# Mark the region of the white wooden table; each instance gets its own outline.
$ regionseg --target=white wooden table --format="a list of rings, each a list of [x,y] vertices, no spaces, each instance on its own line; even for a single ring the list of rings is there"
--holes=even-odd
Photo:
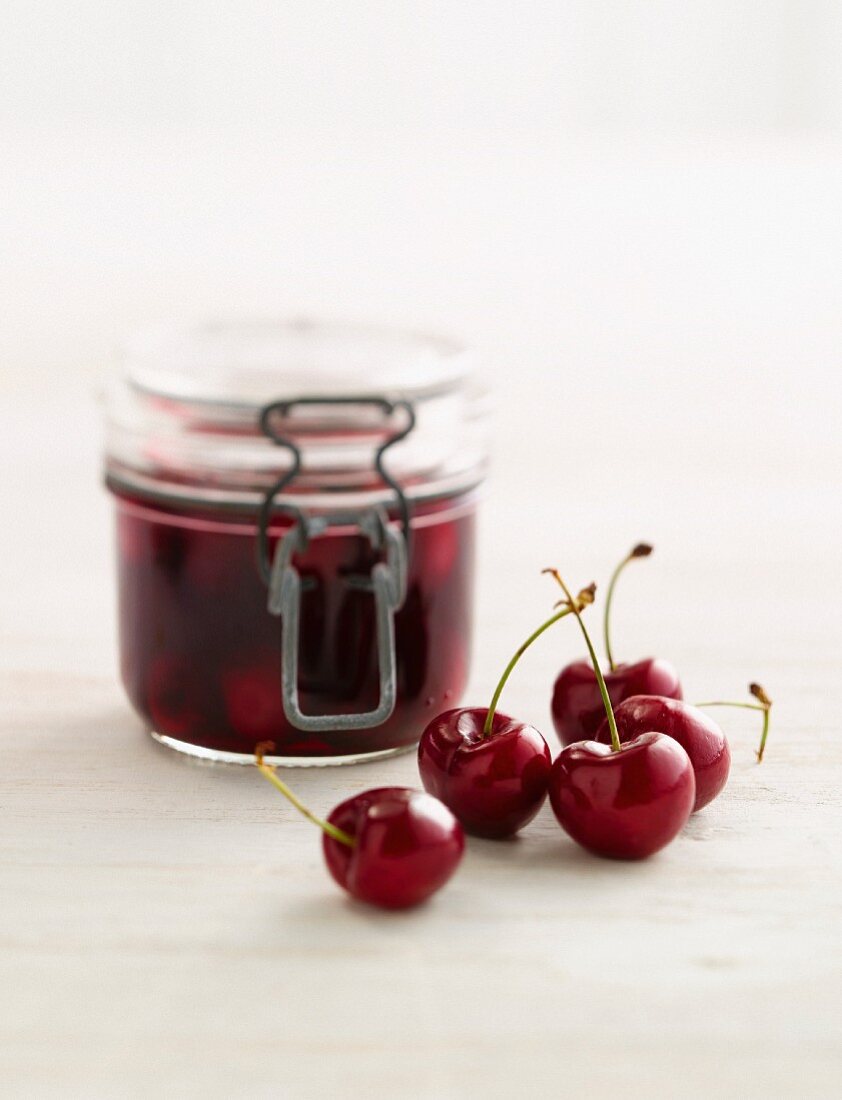
[[[526,384],[499,437],[498,475],[484,511],[476,660],[470,697],[485,702],[504,659],[556,597],[540,567],[558,563],[576,585],[605,577],[614,559],[639,537],[652,538],[658,554],[629,571],[616,601],[615,646],[631,656],[657,650],[680,664],[689,697],[741,693],[748,678],[760,677],[777,700],[766,763],[755,765],[756,715],[720,713],[733,737],[734,767],[729,787],[669,849],[646,863],[626,865],[592,859],[564,838],[547,808],[515,843],[471,841],[460,874],[426,909],[388,916],[344,899],[325,875],[317,834],[249,769],[195,765],[150,742],[115,684],[108,502],[97,485],[96,413],[85,385],[61,387],[48,397],[20,378],[8,387],[3,461],[13,524],[3,530],[3,684],[0,723],[0,1093],[6,1096],[473,1096],[640,1095],[830,1096],[838,1091],[842,1061],[842,813],[839,796],[837,498],[832,480],[806,477],[809,463],[769,476],[769,465],[786,445],[787,409],[774,401],[765,439],[717,419],[716,401],[701,405],[696,431],[662,417],[678,401],[669,381],[651,411],[629,388],[622,401],[601,390],[610,436],[597,447],[590,484],[578,449],[595,430],[594,416],[536,415]],[[511,682],[504,707],[550,732],[547,696],[556,667],[582,649],[567,623],[533,650]],[[410,755],[376,765],[295,773],[295,787],[318,810],[367,785],[417,782]],[[824,447],[824,471],[837,471],[842,444],[804,437],[811,460]],[[515,460],[527,430],[536,460],[532,476]],[[62,442],[62,458],[43,445],[36,424]],[[559,407],[551,381],[542,405]]]
[[[152,244],[148,279],[120,267],[117,229],[84,215],[85,258],[59,210],[49,232],[61,243],[43,302],[40,269],[19,264],[6,289],[23,297],[2,347],[44,356],[43,372],[2,362],[0,605],[0,1094],[4,1097],[408,1097],[434,1100],[574,1096],[839,1096],[842,1077],[842,816],[840,508],[840,156],[790,159],[734,150],[725,161],[662,158],[540,163],[529,152],[450,166],[423,216],[443,215],[429,249],[366,251],[365,224],[400,242],[412,193],[400,190],[414,162],[396,162],[385,193],[359,192],[360,233],[344,238],[332,221],[290,252],[292,268],[308,258],[304,297],[343,289],[339,314],[367,313],[382,295],[386,311],[486,337],[501,396],[495,480],[483,513],[471,702],[486,703],[503,662],[556,598],[540,568],[557,564],[573,585],[605,580],[615,560],[640,538],[656,543],[656,556],[630,569],[617,596],[614,635],[618,656],[669,655],[681,669],[688,699],[741,695],[749,679],[761,679],[776,701],[766,763],[756,766],[757,716],[719,712],[733,741],[731,783],[670,848],[644,864],[622,865],[592,859],[566,840],[547,808],[515,843],[472,841],[458,877],[424,910],[388,916],[346,901],[325,874],[317,834],[250,770],[195,765],[151,743],[117,686],[109,504],[98,483],[98,419],[81,338],[65,353],[60,329],[130,324],[134,294],[223,303],[242,272],[210,260],[184,264],[179,285],[162,284]],[[550,733],[548,698],[555,671],[583,648],[571,623],[537,644],[512,679],[502,706]],[[382,764],[294,774],[297,791],[319,811],[364,786],[417,782],[412,755]],[[283,243],[280,160],[262,191],[231,185],[231,196]],[[142,222],[131,190],[113,196],[127,242]],[[340,202],[345,184],[333,172],[319,177],[313,210]],[[86,211],[91,189],[73,177],[75,210]],[[548,183],[522,202],[524,180]],[[33,199],[33,226],[49,204]]]

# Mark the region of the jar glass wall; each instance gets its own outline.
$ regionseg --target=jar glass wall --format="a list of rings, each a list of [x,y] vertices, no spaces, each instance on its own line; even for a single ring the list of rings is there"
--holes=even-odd
[[[116,503],[121,670],[128,697],[150,732],[170,746],[212,759],[250,762],[257,742],[274,741],[272,759],[289,764],[348,762],[399,751],[414,745],[432,713],[458,703],[469,669],[477,489],[485,470],[484,400],[466,368],[463,350],[444,340],[334,327],[265,325],[234,325],[148,338],[141,359],[130,355],[109,396],[106,478]],[[262,521],[268,567],[276,566],[274,580],[259,568]],[[297,602],[293,619],[288,588],[297,586]],[[392,549],[405,561],[405,568],[392,568]],[[265,409],[276,406],[268,434]]]

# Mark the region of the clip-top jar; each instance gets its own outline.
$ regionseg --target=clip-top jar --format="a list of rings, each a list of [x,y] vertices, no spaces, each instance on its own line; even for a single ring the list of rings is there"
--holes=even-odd
[[[192,755],[223,761],[251,762],[257,742],[274,741],[273,762],[288,764],[344,763],[392,753],[413,746],[431,715],[457,703],[467,680],[471,634],[476,494],[486,467],[485,401],[472,376],[464,348],[447,340],[385,330],[305,323],[266,323],[215,324],[146,334],[129,345],[107,395],[106,482],[116,499],[121,673],[130,701],[156,739]]]

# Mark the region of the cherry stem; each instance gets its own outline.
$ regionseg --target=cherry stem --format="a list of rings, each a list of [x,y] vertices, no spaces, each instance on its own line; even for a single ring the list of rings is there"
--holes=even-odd
[[[765,750],[766,742],[769,730],[770,720],[770,707],[766,707],[764,710],[763,722],[760,745],[756,753],[758,763],[762,763]]]
[[[640,543],[635,546],[617,566],[612,575],[607,589],[603,620],[604,643],[610,670],[614,671],[616,667],[612,651],[610,637],[610,610],[614,589],[619,576],[628,564],[635,559],[648,556],[652,553],[653,547],[645,543]]]
[[[318,817],[303,804],[286,784],[275,774],[275,769],[264,763],[264,753],[273,751],[275,746],[270,742],[264,742],[255,747],[256,766],[263,775],[301,814],[321,829],[329,836],[335,840],[349,847],[354,847],[357,843],[352,836],[329,822]]]
[[[770,725],[770,715],[772,702],[762,686],[753,682],[749,687],[750,694],[758,701],[753,703],[742,701],[715,700],[693,704],[699,708],[718,707],[729,707],[759,711],[763,713],[763,720],[760,744],[756,754],[758,763],[762,762]]]
[[[550,618],[535,630],[517,650],[507,665],[496,687],[487,711],[482,733],[482,737],[486,738],[491,735],[493,723],[501,693],[512,671],[522,656],[537,638],[558,621],[573,612],[573,605],[565,607]],[[584,606],[589,602],[587,595],[589,590],[583,590],[576,599]]]
[[[556,569],[547,569],[543,571],[551,574],[555,579],[563,591],[580,627],[587,647],[606,713],[610,730],[612,751],[617,752],[622,748],[614,714],[606,684],[591,640],[580,613],[577,604],[573,600],[565,583]]]

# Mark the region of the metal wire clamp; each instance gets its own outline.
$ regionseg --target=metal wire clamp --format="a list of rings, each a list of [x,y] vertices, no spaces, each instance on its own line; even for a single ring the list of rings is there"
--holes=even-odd
[[[341,404],[374,404],[388,414],[401,407],[407,411],[407,425],[382,443],[375,454],[375,467],[385,482],[395,490],[402,522],[400,531],[390,525],[385,510],[379,506],[352,511],[340,511],[313,517],[293,505],[275,505],[275,497],[301,470],[301,451],[292,440],[278,435],[270,424],[274,413],[286,414],[296,404],[337,404],[333,399],[305,398],[269,405],[261,412],[261,429],[277,444],[288,448],[293,456],[291,468],[269,489],[260,511],[258,529],[258,565],[268,588],[268,611],[282,620],[282,695],[285,717],[296,728],[308,731],[360,730],[380,725],[390,717],[396,704],[397,684],[394,614],[402,605],[407,591],[409,519],[408,503],[399,485],[382,467],[383,452],[410,432],[415,422],[414,411],[407,402],[389,402],[382,398],[342,398]],[[319,715],[303,714],[299,703],[298,674],[302,579],[292,559],[306,549],[311,539],[335,524],[356,526],[374,548],[385,556],[373,566],[370,578],[348,577],[349,585],[374,593],[380,696],[377,708],[367,712]],[[275,549],[274,559],[270,561],[268,527],[272,511],[278,508],[293,515],[294,521]]]

